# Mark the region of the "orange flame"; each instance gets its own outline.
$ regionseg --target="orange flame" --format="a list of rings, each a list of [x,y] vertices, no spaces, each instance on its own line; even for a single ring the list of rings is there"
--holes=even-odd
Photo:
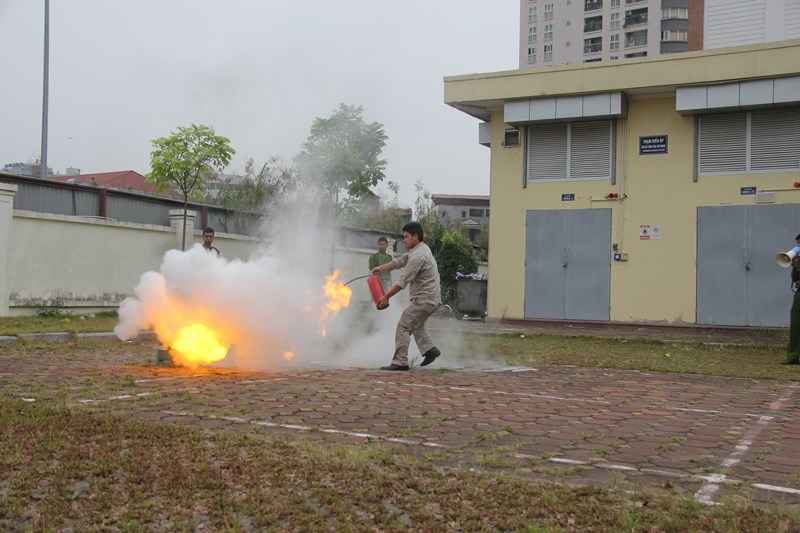
[[[331,313],[336,314],[343,308],[348,308],[352,294],[352,290],[348,286],[343,283],[336,281],[341,271],[337,270],[329,276],[325,278],[326,282],[323,288],[325,294],[329,299],[323,308],[320,318],[320,332],[322,336],[326,336],[326,329],[322,323]]]
[[[340,275],[340,271],[336,270],[331,276],[327,277],[324,287],[325,294],[330,298],[325,307],[326,310],[335,314],[343,308],[348,307],[352,294],[352,290],[347,286],[340,282],[336,282],[336,278]]]
[[[294,352],[291,351],[287,351],[284,353],[284,357],[287,361],[293,359],[295,356]]]
[[[179,329],[171,346],[171,350],[177,353],[179,362],[185,366],[196,367],[201,364],[209,364],[225,359],[229,348],[220,342],[215,332],[202,324],[196,323]]]

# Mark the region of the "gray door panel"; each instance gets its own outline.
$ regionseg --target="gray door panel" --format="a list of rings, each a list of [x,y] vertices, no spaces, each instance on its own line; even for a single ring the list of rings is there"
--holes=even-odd
[[[795,245],[794,238],[800,231],[800,205],[777,205],[775,206],[752,206],[748,214],[749,224],[748,247],[750,251],[750,269],[748,273],[748,290],[749,304],[747,308],[748,325],[767,327],[784,327],[789,325],[789,310],[792,301],[790,269],[778,267],[774,257],[778,252],[790,250]]]
[[[745,262],[747,255],[744,240],[746,229],[746,220],[744,211],[727,211],[720,207],[698,208],[697,267],[697,322],[705,324],[730,325],[745,323],[745,298],[744,294],[745,280]]]
[[[568,222],[565,213],[561,211],[527,211],[526,248],[525,316],[540,318],[564,318],[564,295],[566,284],[566,270],[563,265],[566,260],[566,252],[563,239],[553,237],[563,234],[564,227]]]
[[[570,236],[572,245],[569,250],[569,263],[566,272],[566,318],[588,320],[608,320],[610,303],[611,221],[611,209],[606,209],[571,211]]]
[[[592,210],[562,210],[528,211],[527,216],[526,249],[525,316],[531,318],[609,320],[611,209]]]
[[[765,327],[787,327],[792,296],[790,289],[790,271],[776,265],[775,256],[779,251],[786,251],[794,246],[794,237],[800,230],[800,205],[753,205],[745,206],[698,207],[697,317],[697,323],[704,324],[735,325]]]

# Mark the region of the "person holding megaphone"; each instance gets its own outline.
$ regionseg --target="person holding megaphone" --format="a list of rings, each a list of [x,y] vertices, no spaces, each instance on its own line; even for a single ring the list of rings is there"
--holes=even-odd
[[[792,289],[794,292],[793,303],[790,312],[790,333],[787,357],[781,364],[788,365],[795,365],[800,364],[800,255],[794,255],[791,260],[791,271]],[[800,246],[800,234],[798,234],[795,239],[798,246]]]

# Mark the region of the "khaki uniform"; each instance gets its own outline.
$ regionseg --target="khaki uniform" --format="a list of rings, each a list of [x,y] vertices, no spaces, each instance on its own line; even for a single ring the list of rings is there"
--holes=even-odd
[[[412,334],[421,354],[425,354],[430,349],[434,347],[433,341],[425,327],[427,320],[441,304],[440,280],[436,261],[427,243],[421,242],[408,252],[394,259],[396,265],[403,270],[400,280],[394,284],[404,288],[410,284],[409,293],[411,303],[403,312],[397,326],[395,341],[395,350],[392,364],[403,366],[408,366],[408,349],[410,342],[410,338]]]

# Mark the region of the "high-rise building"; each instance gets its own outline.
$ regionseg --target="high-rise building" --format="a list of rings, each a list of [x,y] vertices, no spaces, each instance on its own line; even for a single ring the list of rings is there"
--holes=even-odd
[[[569,64],[649,56],[661,54],[687,51],[689,38],[688,25],[689,15],[688,0],[521,0],[520,49],[519,68]]]
[[[800,0],[704,0],[705,22],[703,36],[704,43],[702,48],[709,49],[786,40],[800,38]]]
[[[519,67],[523,68],[591,62],[769,42],[800,37],[800,0],[520,0],[520,36]]]

